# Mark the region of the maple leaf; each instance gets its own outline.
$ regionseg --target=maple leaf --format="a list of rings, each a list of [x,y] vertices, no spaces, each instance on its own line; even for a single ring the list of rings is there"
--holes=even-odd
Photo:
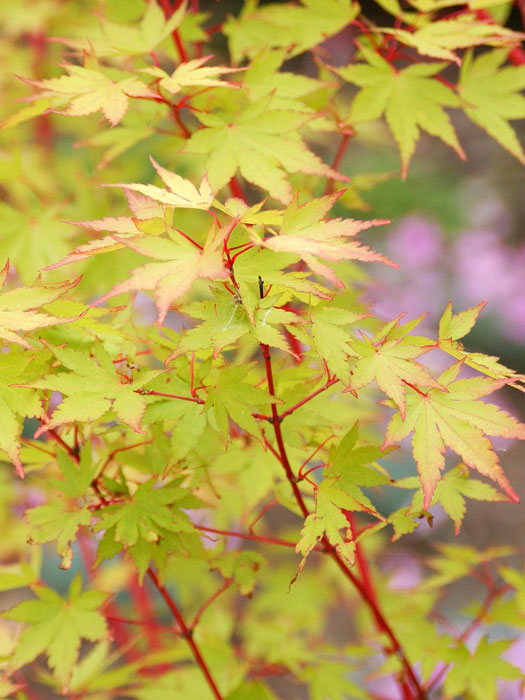
[[[508,55],[507,49],[497,49],[474,58],[471,52],[467,53],[463,61],[458,84],[458,91],[465,114],[521,162],[525,164],[525,154],[514,129],[508,120],[525,118],[525,97],[520,93],[525,87],[525,65],[500,67]]]
[[[443,63],[417,63],[400,70],[396,69],[377,53],[361,45],[360,49],[367,62],[354,64],[345,67],[334,69],[343,79],[361,88],[352,103],[348,119],[352,123],[367,122],[380,118],[384,113],[388,125],[400,149],[402,166],[402,177],[406,177],[409,164],[414,152],[421,130],[438,137],[457,152],[460,158],[464,159],[465,155],[459,143],[453,126],[443,107],[458,107],[461,102],[451,89],[432,77],[441,71],[447,65]]]
[[[289,54],[290,47],[282,49],[272,50],[267,49],[263,50],[255,57],[246,70],[242,82],[243,88],[247,91],[250,101],[254,102],[269,94],[273,94],[272,107],[282,109],[288,109],[311,112],[311,107],[307,107],[300,99],[328,85],[313,78],[303,75],[299,75],[291,72],[279,70]]]
[[[495,24],[480,20],[469,14],[465,14],[454,18],[443,20],[434,20],[412,32],[406,29],[386,28],[379,29],[389,35],[393,36],[404,44],[416,48],[421,55],[452,61],[461,66],[461,60],[453,50],[481,45],[504,46],[519,43],[525,35]]]
[[[366,318],[369,314],[350,311],[331,304],[322,303],[311,310],[311,332],[317,352],[326,363],[329,370],[346,384],[350,382],[350,375],[349,356],[356,356],[350,345],[352,339],[347,330],[348,326]]]
[[[71,567],[73,553],[71,542],[75,540],[77,531],[80,526],[89,526],[91,522],[91,514],[87,506],[70,510],[64,501],[56,499],[51,503],[34,508],[25,512],[31,527],[30,532],[30,541],[37,543],[56,541],[56,551],[61,560],[59,568],[66,570]]]
[[[78,658],[81,640],[97,641],[106,638],[107,634],[106,622],[102,614],[98,611],[106,598],[106,594],[96,590],[92,590],[81,593],[81,577],[79,572],[71,583],[69,591],[69,600],[63,600],[55,591],[37,584],[30,587],[39,600],[24,601],[2,614],[3,618],[27,624],[9,661],[11,669],[17,669],[31,662],[44,652],[47,656],[48,662],[65,693],[74,666]]]
[[[504,679],[513,680],[519,680],[523,677],[519,668],[500,657],[509,648],[514,640],[500,640],[489,643],[486,637],[483,637],[472,654],[464,643],[454,648],[450,648],[446,659],[454,665],[448,672],[444,681],[444,689],[447,697],[452,698],[461,696],[465,693],[474,700],[498,700],[497,681]]]
[[[424,496],[424,508],[428,509],[445,464],[444,452],[447,446],[458,454],[466,465],[495,481],[513,501],[519,500],[504,474],[492,445],[486,435],[525,439],[525,426],[495,405],[476,400],[491,393],[502,386],[507,380],[493,380],[482,377],[456,380],[462,363],[458,362],[443,372],[437,381],[448,390],[447,394],[439,389],[431,389],[427,392],[415,391],[406,395],[406,419],[402,420],[400,413],[396,413],[390,421],[383,446],[387,447],[405,438],[413,431],[412,445],[414,458],[417,464]]]
[[[84,260],[101,253],[112,252],[122,248],[123,244],[116,241],[113,234],[127,237],[144,235],[145,232],[152,235],[158,235],[166,231],[167,208],[152,199],[134,191],[123,188],[134,216],[105,217],[101,219],[88,221],[69,221],[70,224],[83,227],[91,230],[111,232],[108,236],[98,239],[93,239],[79,246],[62,259],[44,268],[46,270],[54,269],[67,264]]]
[[[37,396],[32,390],[10,386],[22,378],[32,378],[39,375],[38,363],[34,362],[34,358],[21,351],[15,346],[7,353],[0,353],[0,422],[2,426],[0,433],[0,445],[14,465],[20,477],[24,478],[24,472],[20,456],[20,443],[23,421],[26,417],[40,417],[43,413],[43,408]],[[32,368],[36,365],[36,369]]]
[[[179,64],[173,73],[169,74],[159,67],[142,68],[140,72],[153,76],[159,80],[159,87],[173,94],[180,92],[183,88],[203,86],[214,87],[231,87],[233,88],[238,87],[230,82],[218,80],[217,77],[226,74],[239,71],[244,69],[235,68],[223,66],[204,66],[214,55],[209,55]]]
[[[41,202],[31,199],[22,205],[18,205],[14,208],[5,203],[0,203],[0,217],[2,221],[2,230],[0,244],[0,260],[8,259],[16,271],[18,277],[23,284],[29,285],[33,283],[38,272],[61,256],[66,254],[70,246],[68,240],[72,235],[65,222],[60,222],[56,219],[61,218],[63,211],[60,205],[42,207]]]
[[[222,115],[199,112],[198,117],[204,127],[194,132],[184,147],[184,152],[207,155],[206,169],[212,188],[216,191],[226,185],[238,169],[245,180],[266,190],[277,200],[285,204],[290,201],[292,192],[286,173],[304,173],[340,180],[349,179],[325,164],[309,150],[298,133],[299,128],[312,118],[311,114],[289,110],[272,108],[272,95],[262,98],[239,112]]]
[[[447,391],[432,375],[426,367],[414,360],[428,351],[427,347],[421,345],[418,338],[407,335],[403,337],[394,337],[403,333],[404,327],[399,325],[399,321],[403,318],[403,314],[384,326],[372,339],[363,335],[362,340],[354,339],[350,345],[358,359],[352,370],[350,389],[355,390],[366,386],[375,380],[377,384],[394,402],[398,406],[402,420],[405,420],[406,401],[405,397],[407,385],[438,388]],[[409,326],[414,327],[413,321]]]
[[[43,92],[39,93],[39,97],[48,97],[59,96],[69,102],[67,108],[59,113],[75,116],[82,116],[94,113],[101,110],[112,126],[117,125],[122,119],[127,111],[130,97],[156,97],[155,93],[150,90],[147,86],[135,77],[130,77],[119,80],[112,79],[99,70],[71,64],[63,64],[68,74],[60,77],[44,80],[21,79],[28,84],[40,88]]]
[[[223,263],[222,243],[227,228],[216,231],[211,229],[203,248],[189,242],[177,233],[170,236],[171,240],[155,238],[151,239],[143,239],[115,237],[116,241],[145,256],[161,261],[150,263],[132,270],[130,278],[126,281],[116,285],[112,290],[94,303],[99,304],[119,294],[141,290],[146,291],[153,291],[158,311],[158,327],[162,325],[172,303],[180,298],[190,290],[193,283],[198,279],[224,280],[230,276]]]
[[[152,379],[160,374],[161,370],[146,371],[133,380],[123,377],[100,342],[95,344],[93,358],[71,348],[54,347],[42,341],[62,365],[71,371],[51,374],[34,382],[23,385],[60,392],[66,396],[55,410],[49,422],[42,425],[35,433],[35,439],[49,430],[61,425],[78,421],[91,422],[103,416],[106,412],[113,410],[122,421],[137,432],[142,432],[141,420],[146,408],[146,399],[137,391]]]
[[[168,189],[166,190],[153,185],[146,185],[134,183],[104,185],[108,187],[120,187],[126,190],[140,193],[151,200],[174,207],[202,209],[207,210],[213,202],[214,195],[208,181],[208,177],[205,175],[198,190],[192,182],[162,167],[150,155],[150,161]]]
[[[94,44],[96,56],[110,56],[117,55],[130,56],[150,53],[179,27],[186,14],[188,0],[183,0],[167,20],[162,10],[158,3],[154,2],[147,3],[142,18],[136,26],[124,25],[111,22],[104,18],[101,25],[105,40]]]
[[[322,220],[342,193],[340,192],[299,205],[296,195],[287,208],[278,234],[260,239],[255,231],[250,234],[253,242],[277,252],[292,253],[304,261],[313,272],[327,279],[339,287],[345,286],[331,267],[320,262],[317,258],[334,262],[345,260],[374,261],[382,262],[393,267],[398,266],[384,256],[371,250],[357,241],[347,239],[373,226],[389,223],[385,220],[358,221],[351,219],[333,219],[326,221]]]
[[[152,479],[145,483],[141,484],[130,499],[121,504],[109,505],[98,511],[101,519],[94,528],[98,531],[115,527],[114,540],[127,546],[136,544],[140,538],[147,539],[151,533],[158,534],[159,528],[176,532],[195,532],[188,515],[178,508],[172,508],[175,502],[180,501],[188,495],[188,491],[180,488],[174,483],[168,484],[159,488],[155,488],[156,481]]]
[[[466,510],[466,498],[481,501],[497,502],[508,501],[508,497],[504,495],[492,486],[470,476],[468,469],[465,465],[460,464],[447,472],[437,485],[431,500],[430,506],[440,503],[446,513],[454,523],[455,535],[459,534]],[[395,482],[396,488],[417,489],[419,490],[414,494],[411,505],[407,514],[421,514],[423,510],[423,496],[418,477],[409,477]]]
[[[349,522],[342,509],[350,511],[359,510],[369,510],[350,495],[336,487],[337,477],[332,477],[324,480],[315,490],[315,511],[306,518],[295,549],[297,553],[301,553],[303,557],[298,568],[298,576],[304,567],[308,556],[318,543],[325,537],[334,547],[340,556],[352,566],[355,560],[355,544]],[[344,535],[339,531],[344,530]]]
[[[468,366],[494,379],[510,378],[509,384],[523,392],[525,389],[521,384],[525,379],[524,375],[517,374],[514,370],[508,368],[499,362],[499,358],[481,353],[466,352],[459,340],[465,336],[473,327],[480,313],[487,303],[483,302],[475,306],[454,314],[452,310],[452,302],[449,302],[439,322],[439,336],[437,346],[442,350],[458,360],[462,360]]]
[[[54,301],[62,296],[77,285],[81,279],[80,277],[71,282],[64,282],[50,285],[30,287],[21,287],[3,292],[0,296],[0,338],[6,341],[18,344],[30,350],[34,348],[16,333],[19,331],[29,331],[49,326],[75,321],[79,317],[61,318],[37,311],[41,307]],[[4,287],[9,270],[9,260],[0,272],[0,287]]]
[[[233,578],[238,588],[241,595],[249,595],[253,592],[256,582],[256,573],[260,566],[269,563],[260,553],[251,551],[231,551],[220,555],[217,563],[213,565],[212,569],[218,569],[225,578]]]
[[[260,435],[260,427],[252,414],[258,406],[271,404],[275,400],[268,392],[244,380],[250,370],[250,365],[241,366],[225,367],[221,372],[215,387],[209,387],[206,403],[207,410],[213,407],[216,421],[220,433],[226,441],[229,436],[229,417],[242,428],[252,434]]]
[[[258,8],[256,3],[247,3],[237,19],[230,15],[224,24],[223,30],[229,41],[229,50],[235,63],[240,63],[245,56],[252,57],[262,49],[269,47],[291,47],[291,56],[297,55],[322,42],[328,37],[339,32],[353,20],[359,12],[359,4],[346,0],[301,0],[301,4],[291,5],[281,5],[273,3]]]

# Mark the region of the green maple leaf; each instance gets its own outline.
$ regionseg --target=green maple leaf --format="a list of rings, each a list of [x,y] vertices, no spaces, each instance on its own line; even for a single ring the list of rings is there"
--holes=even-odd
[[[347,260],[372,261],[382,262],[393,267],[398,266],[384,256],[371,250],[356,240],[347,240],[356,234],[373,226],[388,223],[384,220],[358,221],[351,219],[324,219],[337,200],[341,192],[299,205],[296,195],[286,210],[279,233],[260,239],[256,232],[252,232],[252,239],[254,243],[280,253],[294,253],[298,259],[302,259],[313,272],[327,279],[340,288],[345,287],[331,266],[320,262],[318,258],[332,262]]]
[[[464,351],[463,346],[459,341],[472,329],[480,313],[487,303],[483,302],[475,306],[453,315],[452,302],[449,302],[439,322],[439,332],[438,347],[442,350],[458,360],[462,360],[466,365],[494,379],[501,379],[508,378],[512,380],[511,384],[517,388],[524,390],[517,382],[523,382],[525,377],[506,367],[499,362],[499,358],[481,353],[472,353]]]
[[[297,256],[292,253],[275,252],[269,249],[254,249],[242,254],[235,262],[235,276],[238,283],[243,305],[251,321],[253,322],[255,309],[260,305],[260,292],[258,282],[260,276],[262,280],[266,291],[271,285],[272,291],[282,291],[304,301],[305,294],[311,294],[317,297],[330,298],[328,290],[310,280],[308,272],[294,271],[293,275],[284,269],[297,262]]]
[[[117,125],[123,118],[128,108],[130,97],[152,97],[156,95],[146,85],[135,77],[129,77],[122,79],[113,79],[100,70],[66,63],[64,67],[68,74],[60,77],[44,80],[31,80],[23,78],[23,81],[42,90],[39,94],[43,97],[57,98],[57,105],[64,102],[68,105],[65,110],[58,112],[71,116],[83,116],[101,111],[112,126]]]
[[[272,95],[258,100],[241,111],[224,115],[199,112],[198,117],[205,127],[193,133],[184,148],[185,152],[208,155],[205,167],[212,187],[216,191],[225,186],[238,170],[245,180],[269,192],[271,196],[284,204],[290,201],[292,192],[287,173],[304,173],[341,180],[348,179],[324,163],[307,148],[297,130],[313,117],[302,112],[273,108]]]
[[[38,398],[32,390],[11,385],[26,379],[32,379],[39,375],[40,369],[32,356],[15,347],[11,348],[9,353],[0,353],[0,422],[2,426],[0,433],[0,445],[14,465],[19,475],[23,477],[24,473],[20,455],[20,438],[25,417],[40,417],[43,413],[43,408]]]
[[[308,689],[310,694],[311,700],[347,700],[350,698],[353,700],[366,700],[369,696],[365,690],[361,688],[358,684],[348,678],[349,674],[352,669],[349,665],[340,663],[326,662],[321,665],[315,666],[311,666],[300,673],[300,678],[308,684]]]
[[[233,578],[239,590],[242,595],[250,595],[254,590],[256,583],[256,574],[261,565],[266,565],[268,562],[260,553],[251,551],[231,551],[221,555],[211,568],[218,569],[225,578]]]
[[[249,332],[249,322],[245,311],[237,298],[229,293],[219,290],[213,290],[214,299],[190,303],[183,307],[183,311],[193,318],[202,319],[203,323],[187,331],[182,335],[175,351],[170,354],[165,362],[192,351],[211,349],[215,358],[228,346],[234,345],[237,340]]]
[[[424,496],[424,508],[428,509],[445,464],[444,452],[447,446],[458,454],[466,465],[495,481],[512,500],[519,500],[504,474],[495,451],[487,435],[525,439],[525,426],[495,405],[477,401],[501,387],[504,380],[498,381],[480,377],[456,380],[462,363],[460,362],[443,371],[438,381],[447,389],[447,393],[437,389],[431,389],[426,393],[414,391],[406,396],[406,416],[404,422],[399,412],[393,416],[387,430],[384,447],[389,446],[405,438],[413,431],[412,445],[414,458],[417,464]]]
[[[428,347],[422,346],[419,338],[407,335],[399,337],[404,327],[398,325],[403,315],[386,324],[372,339],[365,336],[352,342],[352,349],[358,358],[352,370],[351,388],[355,390],[366,386],[375,380],[378,386],[392,399],[399,409],[401,418],[405,420],[407,384],[411,384],[421,387],[431,387],[445,390],[431,374],[427,368],[414,360],[428,351]],[[391,333],[395,328],[396,334]]]
[[[245,3],[243,9],[238,18],[229,16],[223,27],[224,34],[228,37],[230,52],[235,63],[239,63],[245,56],[252,57],[264,48],[292,47],[291,55],[297,55],[320,43],[330,36],[339,32],[355,18],[359,11],[359,5],[349,0],[301,0],[301,4],[291,5],[281,5],[274,3],[259,7],[255,0]]]
[[[124,293],[138,291],[153,291],[158,311],[157,325],[161,326],[173,302],[179,299],[190,290],[196,279],[225,280],[229,275],[224,265],[222,246],[226,228],[215,231],[212,227],[203,247],[194,245],[176,232],[170,234],[170,240],[157,238],[115,237],[116,241],[136,252],[161,262],[153,262],[132,270],[129,279],[114,286],[112,290],[96,301],[100,304],[110,298]]]
[[[466,115],[520,161],[525,164],[525,153],[513,127],[509,124],[509,120],[525,118],[525,98],[521,92],[525,87],[525,65],[501,67],[508,54],[507,49],[497,49],[474,58],[471,52],[466,54],[462,65],[458,87],[458,91]]]
[[[465,14],[454,18],[443,20],[433,20],[421,27],[416,27],[414,32],[405,29],[387,28],[381,29],[386,33],[393,36],[404,44],[416,48],[421,55],[454,62],[461,66],[461,61],[454,50],[482,45],[501,46],[517,44],[522,40],[523,35],[494,23],[490,23],[476,19],[473,15]],[[418,23],[416,18],[414,24]]]
[[[273,98],[272,104],[274,108],[304,111],[312,111],[300,99],[326,86],[326,84],[307,76],[279,70],[289,54],[290,48],[273,50],[265,49],[255,56],[244,75],[242,84],[252,102],[259,100],[267,95],[272,94]]]
[[[454,665],[446,675],[444,682],[445,695],[450,698],[455,698],[465,693],[473,700],[497,700],[498,696],[497,685],[497,680],[522,680],[522,673],[517,667],[500,657],[514,642],[506,640],[501,640],[489,643],[486,637],[483,637],[472,654],[464,644],[450,650],[446,659]]]
[[[61,297],[79,283],[80,278],[70,282],[63,282],[45,286],[21,287],[0,293],[0,339],[20,345],[30,351],[33,347],[16,333],[20,331],[29,331],[45,327],[74,321],[79,317],[63,318],[53,316],[37,310]],[[9,260],[0,272],[0,287],[4,287],[9,270]]]
[[[114,527],[114,541],[125,546],[135,545],[140,540],[147,540],[152,537],[158,536],[159,531],[166,530],[174,532],[184,532],[193,533],[194,529],[188,516],[178,507],[172,507],[179,501],[182,506],[182,499],[188,496],[188,491],[179,488],[177,484],[172,483],[155,489],[156,483],[153,479],[145,483],[141,484],[130,499],[121,504],[109,505],[98,511],[101,519],[94,529],[99,530],[108,530]]]
[[[98,419],[112,409],[122,421],[137,432],[142,432],[141,420],[146,408],[146,399],[136,391],[158,375],[160,371],[146,371],[134,380],[125,382],[100,342],[96,344],[94,350],[95,357],[91,358],[84,353],[70,348],[54,347],[46,343],[46,347],[52,352],[62,365],[70,371],[51,374],[34,382],[25,385],[60,392],[66,396],[55,410],[49,422],[42,425],[35,433],[36,438],[49,430],[61,425],[78,421],[87,423]]]
[[[460,464],[447,472],[437,485],[430,504],[431,506],[439,502],[446,513],[454,523],[455,535],[459,534],[461,526],[466,510],[466,498],[482,501],[498,502],[503,501],[508,501],[508,497],[502,494],[491,485],[471,477],[469,472],[465,465]],[[416,477],[408,477],[408,478],[396,481],[395,486],[399,488],[418,489],[412,500],[412,504],[406,514],[421,514],[423,510],[423,495],[419,481]]]
[[[47,656],[48,663],[65,692],[74,666],[77,662],[81,640],[95,641],[104,639],[107,635],[106,621],[99,610],[107,595],[99,591],[92,590],[81,593],[81,577],[78,573],[69,588],[69,600],[64,600],[54,591],[41,585],[33,585],[31,589],[38,599],[23,602],[1,614],[4,618],[27,624],[9,661],[11,669],[17,669],[31,662],[44,652]]]
[[[43,505],[26,511],[26,515],[30,524],[30,538],[32,542],[40,543],[56,541],[56,553],[62,560],[58,567],[65,570],[70,568],[73,556],[71,544],[76,538],[77,529],[81,526],[89,526],[91,521],[91,513],[86,506],[69,510],[67,504],[59,499],[47,505]]]
[[[34,282],[36,276],[41,269],[55,261],[58,257],[66,254],[69,248],[68,241],[72,236],[66,224],[58,221],[63,215],[62,207],[48,205],[43,208],[40,201],[32,199],[27,200],[27,205],[14,208],[5,203],[0,203],[0,216],[2,220],[2,227],[0,245],[0,260],[8,259],[15,268],[21,282],[28,285]]]
[[[350,489],[356,486],[370,487],[387,484],[391,481],[389,476],[377,465],[377,461],[386,455],[379,447],[371,445],[358,445],[359,424],[356,422],[350,431],[346,433],[337,446],[332,446],[330,450],[329,465],[324,471],[325,476],[338,476],[338,484],[340,488],[351,493]],[[361,493],[358,500],[365,498]]]
[[[252,434],[260,435],[260,427],[251,414],[260,406],[269,404],[275,401],[268,392],[244,380],[251,368],[247,366],[227,367],[221,370],[216,386],[209,388],[206,406],[209,410],[213,405],[214,414],[220,434],[227,440],[229,435],[229,417],[243,429]]]
[[[347,327],[367,317],[369,314],[358,313],[341,308],[329,303],[322,303],[311,310],[311,332],[318,355],[326,362],[329,370],[345,384],[350,382],[350,373],[349,356],[356,356],[349,343],[353,340],[348,332]]]
[[[325,537],[345,561],[353,566],[355,559],[355,542],[347,519],[342,509],[353,511],[366,509],[350,495],[339,489],[334,485],[337,481],[336,477],[323,480],[315,492],[315,511],[306,518],[296,546],[296,552],[304,555],[298,567],[298,576],[304,567],[308,556],[317,544]],[[344,535],[340,531],[344,529]]]
[[[187,0],[184,0],[167,20],[160,6],[155,2],[147,4],[140,22],[136,26],[124,25],[111,22],[104,18],[101,25],[104,40],[94,43],[95,52],[97,56],[129,56],[146,54],[153,51],[180,26],[186,14]]]
[[[498,568],[498,572],[505,582],[514,588],[515,596],[515,601],[517,609],[520,615],[525,615],[525,578],[524,573],[512,568],[505,566]]]
[[[226,81],[217,80],[218,76],[234,72],[242,69],[223,66],[204,66],[213,56],[209,55],[179,64],[175,70],[170,74],[158,67],[154,67],[143,69],[140,71],[159,79],[159,87],[173,94],[179,93],[183,88],[187,88],[203,86],[208,87],[237,87]]]
[[[409,164],[414,152],[421,130],[439,138],[454,149],[461,158],[465,157],[451,122],[443,107],[459,107],[460,101],[451,89],[432,77],[441,71],[447,64],[439,63],[417,63],[400,70],[396,69],[377,53],[371,49],[360,47],[361,51],[367,62],[349,65],[335,70],[343,79],[361,88],[352,103],[348,119],[352,123],[367,122],[380,118],[384,113],[388,125],[400,149],[402,166],[402,176],[406,177]]]
[[[68,454],[61,450],[57,451],[57,462],[63,479],[50,479],[50,483],[70,498],[76,498],[84,496],[92,481],[96,474],[98,467],[93,464],[92,453],[92,446],[88,440],[80,452],[80,457],[78,465]]]

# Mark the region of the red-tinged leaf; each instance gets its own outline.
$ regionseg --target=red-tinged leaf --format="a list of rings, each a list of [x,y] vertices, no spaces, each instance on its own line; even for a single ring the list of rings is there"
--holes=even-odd
[[[378,261],[397,268],[397,265],[384,256],[371,250],[357,241],[347,239],[373,226],[390,223],[386,220],[357,221],[350,219],[337,219],[323,220],[326,215],[342,192],[339,192],[299,206],[296,196],[287,208],[279,234],[261,240],[252,232],[252,239],[255,243],[278,252],[293,253],[306,262],[312,271],[324,277],[337,286],[345,287],[331,267],[319,262],[318,258],[332,262],[345,260]]]
[[[28,331],[74,321],[79,317],[61,318],[37,311],[43,306],[61,297],[79,283],[80,277],[71,282],[65,282],[52,285],[36,287],[21,287],[4,292],[0,294],[0,338],[6,341],[16,343],[28,349],[32,349],[31,344],[18,335],[18,331]],[[0,283],[4,286],[9,268],[9,260],[0,274]]]
[[[406,326],[398,327],[403,314],[386,325],[372,340],[363,335],[362,340],[353,340],[351,346],[358,359],[352,370],[352,376],[349,388],[355,390],[362,388],[375,380],[377,384],[394,402],[399,407],[401,418],[405,420],[405,395],[407,386],[414,385],[418,387],[432,387],[447,391],[432,375],[426,367],[419,363],[414,359],[429,351],[427,347],[421,345],[418,341],[418,337],[407,335],[403,337],[395,337],[400,328],[404,330]]]
[[[105,185],[112,187],[121,187],[129,191],[134,191],[144,195],[151,200],[175,207],[202,209],[207,210],[213,202],[214,196],[206,175],[202,180],[199,189],[190,181],[162,167],[150,156],[151,162],[168,189],[165,190],[153,185],[146,185],[134,183]]]
[[[458,454],[466,465],[495,481],[513,501],[519,500],[504,474],[495,451],[487,435],[511,438],[525,439],[525,426],[495,405],[477,401],[480,397],[485,396],[501,386],[503,382],[480,378],[455,380],[460,363],[446,370],[438,380],[448,388],[448,394],[436,388],[425,392],[412,392],[407,395],[406,419],[402,420],[400,413],[394,415],[389,425],[383,447],[389,446],[405,438],[413,431],[412,445],[414,458],[417,464],[424,495],[424,508],[428,509],[445,464],[444,454],[446,446]]]
[[[162,261],[150,263],[133,270],[129,279],[119,284],[94,304],[100,304],[108,299],[123,293],[137,291],[153,291],[159,313],[158,326],[162,325],[171,304],[187,293],[197,278],[221,280],[228,278],[228,273],[223,263],[221,246],[224,232],[217,234],[211,231],[202,251],[184,238],[178,237],[172,241],[158,238],[143,239],[115,237],[116,241],[143,255]]]
[[[468,334],[475,324],[480,313],[486,305],[486,300],[475,306],[455,314],[452,311],[452,303],[450,300],[439,322],[439,340],[458,340]]]
[[[173,94],[180,92],[184,87],[196,87],[200,86],[215,87],[231,87],[236,88],[237,86],[226,81],[218,80],[216,77],[229,73],[245,70],[245,68],[235,68],[223,66],[205,66],[203,65],[213,58],[213,54],[179,64],[173,73],[169,74],[160,67],[148,67],[139,71],[148,74],[159,80],[159,87]]]

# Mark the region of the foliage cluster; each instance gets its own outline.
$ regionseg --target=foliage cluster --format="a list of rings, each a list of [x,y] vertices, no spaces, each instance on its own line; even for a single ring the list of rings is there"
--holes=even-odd
[[[442,544],[409,594],[390,585],[380,559],[441,508],[459,533],[468,501],[518,501],[491,438],[525,439],[525,426],[485,397],[507,385],[523,392],[525,378],[488,355],[469,351],[462,345],[485,303],[455,313],[450,302],[442,314],[437,339],[420,333],[418,319],[375,319],[361,300],[363,268],[397,264],[360,241],[358,234],[389,222],[348,218],[365,205],[360,193],[385,175],[350,180],[342,170],[343,156],[355,141],[394,139],[404,179],[423,132],[465,156],[449,111],[460,111],[521,162],[525,154],[510,120],[525,118],[523,34],[505,26],[512,4],[489,0],[378,0],[363,9],[353,0],[316,0],[263,4],[249,0],[235,13],[220,19],[194,1],[107,1],[104,10],[90,15],[91,3],[41,1],[0,11],[10,63],[22,77],[27,104],[3,120],[0,325],[0,444],[3,472],[0,588],[12,605],[2,613],[3,672],[0,696],[30,700],[42,691],[84,700],[181,698],[236,700],[383,698],[496,700],[498,680],[523,680],[521,670],[503,657],[525,625],[525,576],[511,565],[512,548]],[[461,579],[480,582],[479,597],[466,608],[460,630],[443,613],[442,596]],[[417,472],[394,478],[392,454],[409,438]],[[44,570],[52,545],[70,590],[54,590]],[[348,65],[333,65],[326,40],[337,36],[351,47]],[[388,493],[410,492],[402,508],[389,509]],[[421,357],[440,354],[441,371]],[[3,88],[11,95],[20,89],[4,76]]]

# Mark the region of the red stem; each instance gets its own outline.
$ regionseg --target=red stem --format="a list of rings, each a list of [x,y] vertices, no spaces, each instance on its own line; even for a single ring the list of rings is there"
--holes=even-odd
[[[75,450],[66,443],[54,429],[49,429],[46,434],[51,437],[59,444],[60,444],[67,453],[75,463],[79,464],[79,457]]]
[[[375,598],[361,580],[355,576],[325,536],[322,541],[326,552],[333,559],[344,574],[352,583],[368,606],[374,618],[378,630],[386,634],[392,645],[391,649],[386,650],[388,654],[395,654],[399,657],[407,677],[410,681],[416,693],[417,700],[426,700],[425,694],[394,632],[384,617]],[[275,403],[271,404],[274,431],[282,463],[299,507],[305,518],[310,514],[297,483],[297,479],[293,473],[287,456]],[[275,392],[269,347],[260,343],[264,358],[269,392],[275,398]],[[403,692],[407,698],[405,684],[401,682]],[[326,383],[335,382],[335,377]]]
[[[227,530],[220,529],[194,524],[195,528],[202,531],[220,535],[255,541],[263,543],[272,544],[292,548],[296,548],[296,543],[276,538]]]
[[[303,497],[297,483],[298,479],[294,474],[291,468],[285,448],[278,414],[276,404],[272,402],[271,406],[272,418],[272,422],[280,456],[280,460],[285,470],[286,475],[294,493],[297,502],[305,518],[309,516],[309,511],[305,504]],[[268,387],[269,392],[272,397],[275,397],[275,391],[271,361],[269,346],[260,342],[261,350],[264,358]]]
[[[196,662],[200,668],[216,700],[224,700],[197,645],[192,634],[192,629],[187,626],[178,608],[170,594],[160,582],[157,575],[153,569],[149,567],[147,572],[151,580],[164,600],[182,632],[182,635],[188,644]]]
[[[508,59],[515,65],[519,66],[525,64],[525,51],[521,47],[517,46],[509,52]],[[487,10],[482,9],[478,9],[475,13],[479,19],[486,21],[488,23],[493,24],[495,23],[493,18]],[[518,2],[518,6],[522,14],[523,18],[525,11],[523,8],[523,3]]]
[[[142,395],[148,395],[159,396],[176,399],[192,402],[200,404],[204,404],[206,402],[198,397],[191,396],[187,397],[153,390],[143,389],[136,389],[134,393],[138,393]]]
[[[335,384],[340,380],[336,377],[333,377],[326,382],[323,386],[316,390],[294,405],[285,411],[279,416],[279,420],[281,421],[289,415],[290,415],[298,409]]]
[[[354,133],[346,131],[341,134],[341,139],[335,155],[331,166],[333,170],[337,170],[344,155],[349,142],[351,137]],[[326,184],[326,186],[323,194],[326,195],[330,194],[333,190],[334,181],[333,179],[329,179]]]
[[[233,582],[233,578],[227,578],[223,583],[220,588],[215,591],[201,606],[195,615],[189,629],[193,630],[198,623],[202,615],[209,606],[224,592],[230,587]]]
[[[178,53],[181,62],[185,62],[188,61],[188,56],[184,47],[181,40],[177,30],[175,29],[172,33],[172,37]],[[169,19],[180,3],[176,2],[173,8],[168,0],[160,0],[160,4],[164,12],[166,19]]]
[[[233,197],[241,199],[242,201],[246,201],[242,188],[235,174],[229,181],[229,186],[231,193]]]

